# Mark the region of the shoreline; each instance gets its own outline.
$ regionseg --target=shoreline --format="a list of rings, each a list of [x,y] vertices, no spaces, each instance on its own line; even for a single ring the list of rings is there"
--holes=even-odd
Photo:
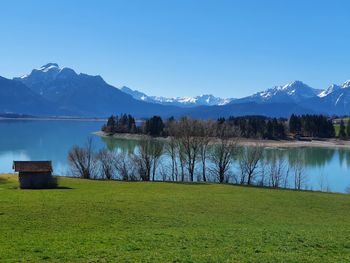
[[[240,138],[238,142],[239,146],[254,146],[258,144],[261,146],[268,148],[333,148],[350,149],[350,141],[347,141],[335,139],[316,140],[308,141],[284,140],[264,140],[254,139]],[[102,131],[99,131],[92,134],[102,137],[109,138],[122,139],[139,140],[148,135],[132,134],[128,133],[109,135]],[[154,139],[162,141],[168,141],[170,137],[158,137]],[[213,139],[212,143],[215,144],[216,139]]]
[[[79,118],[69,117],[65,118],[63,117],[54,118],[46,117],[41,118],[31,117],[25,118],[27,117],[10,118],[4,117],[0,117],[0,121],[4,121],[8,120],[13,121],[52,121],[80,121],[85,122],[83,121],[90,122],[104,122],[108,119],[100,118]]]

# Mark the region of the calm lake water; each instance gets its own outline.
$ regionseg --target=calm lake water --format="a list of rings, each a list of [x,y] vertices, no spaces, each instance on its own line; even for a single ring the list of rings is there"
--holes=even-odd
[[[69,170],[67,160],[67,154],[70,148],[74,145],[83,145],[89,136],[93,136],[96,148],[101,148],[106,147],[111,150],[117,149],[125,151],[132,152],[137,146],[137,141],[129,140],[103,139],[91,133],[98,131],[104,122],[66,121],[9,121],[0,120],[0,173],[12,172],[12,164],[13,160],[53,160],[54,173],[61,175],[69,174]],[[270,148],[265,150],[265,158],[270,160],[274,156],[278,156],[286,160],[286,162],[292,163],[296,156],[302,154],[305,164],[306,184],[308,189],[317,190],[329,190],[335,192],[345,192],[350,185],[350,150],[342,149],[309,148],[297,149],[274,149]]]

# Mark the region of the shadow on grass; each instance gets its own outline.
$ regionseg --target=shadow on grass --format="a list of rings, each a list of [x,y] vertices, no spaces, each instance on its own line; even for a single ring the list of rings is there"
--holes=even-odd
[[[7,181],[7,179],[3,178],[0,177],[0,184],[5,184]]]
[[[26,190],[32,190],[36,191],[45,190],[54,190],[52,191],[57,190],[73,190],[74,188],[63,186],[59,186],[52,188],[20,188],[19,186],[17,187],[13,187],[13,189]]]
[[[130,181],[124,180],[114,179],[110,180],[102,179],[83,179],[81,180],[102,181],[109,182],[113,181],[127,183],[153,183],[170,184],[189,185],[193,186],[198,185],[196,186],[205,185],[217,184],[219,183],[211,182],[199,182],[181,181],[173,181],[153,180],[148,181],[136,180],[128,180]]]
[[[71,190],[75,189],[70,187],[64,186],[58,186],[55,188],[50,189],[53,190],[58,189],[61,190]]]
[[[211,182],[189,182],[173,181],[154,181],[152,182],[165,183],[175,184],[184,185],[199,186],[208,185],[217,184],[219,183]]]

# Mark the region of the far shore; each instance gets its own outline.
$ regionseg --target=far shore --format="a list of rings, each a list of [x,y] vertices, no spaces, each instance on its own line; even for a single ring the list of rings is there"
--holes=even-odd
[[[303,148],[307,147],[322,148],[343,148],[350,149],[350,141],[334,139],[315,140],[309,141],[287,140],[262,140],[256,139],[238,138],[238,144],[242,146],[256,146],[257,144],[260,146],[274,148]],[[119,133],[110,135],[102,131],[94,132],[95,135],[99,136],[119,139],[123,139],[140,140],[145,137],[145,135],[137,134],[123,133]],[[169,137],[156,137],[155,139],[165,142],[169,140]],[[212,141],[213,144],[217,143],[215,137]]]

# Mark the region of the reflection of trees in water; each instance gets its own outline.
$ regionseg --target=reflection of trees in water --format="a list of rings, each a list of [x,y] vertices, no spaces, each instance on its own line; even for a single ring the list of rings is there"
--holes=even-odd
[[[345,163],[348,168],[350,165],[350,150],[346,149],[340,149],[338,150],[339,156],[339,161],[340,165],[343,165]]]
[[[337,150],[339,154],[339,160],[341,164],[345,162],[346,165],[350,166],[350,150],[344,149],[340,149],[338,150],[329,148],[264,148],[264,162],[270,162],[281,159],[287,160],[290,166],[296,165],[300,158],[300,155],[303,160],[305,166],[310,167],[323,167],[330,162]],[[116,150],[125,153],[134,153],[137,148],[141,143],[137,140],[125,139],[121,139],[109,137],[101,137],[102,141],[106,144],[107,148],[112,151]],[[233,162],[238,162],[239,154],[233,156]],[[213,150],[214,146],[211,146],[209,151]],[[240,147],[241,150],[246,147]]]
[[[109,137],[101,137],[102,141],[106,144],[107,149],[111,151],[116,151],[129,154],[134,153],[137,146],[139,146],[139,142],[136,140],[124,139],[120,139]]]
[[[282,149],[274,148],[265,148],[264,153],[264,161],[268,162],[272,162],[276,160],[282,159],[286,159],[286,150]]]
[[[304,161],[305,166],[316,167],[325,167],[326,163],[330,162],[334,155],[336,150],[332,149],[314,148],[293,148],[289,149],[265,149],[265,160],[269,161],[270,160],[281,158],[288,160],[289,164],[292,166],[296,164],[301,156]]]
[[[108,150],[120,152],[128,154],[135,153],[135,150],[140,147],[141,142],[140,140],[124,139],[109,137],[101,137],[102,140],[105,144]],[[160,141],[152,140],[151,140],[150,144],[154,144],[154,143],[163,145],[164,143]]]
[[[335,149],[327,148],[307,148],[303,149],[305,152],[305,164],[310,166],[314,166],[323,167],[332,160],[333,157],[336,151]]]

